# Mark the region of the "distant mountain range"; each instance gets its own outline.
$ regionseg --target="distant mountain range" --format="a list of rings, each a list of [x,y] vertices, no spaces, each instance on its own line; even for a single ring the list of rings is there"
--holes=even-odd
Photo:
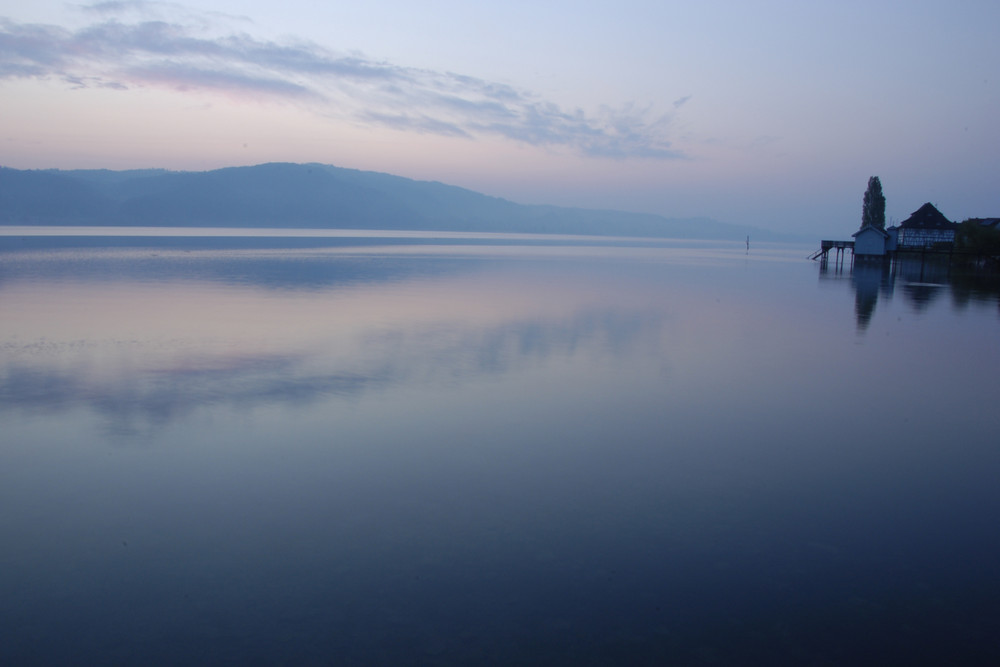
[[[782,240],[778,233],[724,223],[707,218],[670,218],[649,214],[521,204],[444,184],[317,164],[268,163],[256,166],[227,168],[203,172],[177,172],[165,170],[18,170],[0,167],[0,225],[102,225],[423,230],[577,234],[741,240],[749,234],[759,240]]]

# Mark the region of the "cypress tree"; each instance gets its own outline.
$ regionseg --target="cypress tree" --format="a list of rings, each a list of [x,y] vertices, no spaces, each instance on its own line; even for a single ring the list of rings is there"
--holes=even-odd
[[[861,228],[870,225],[878,229],[885,229],[885,199],[880,181],[876,175],[869,178],[867,189],[863,199],[862,221]]]

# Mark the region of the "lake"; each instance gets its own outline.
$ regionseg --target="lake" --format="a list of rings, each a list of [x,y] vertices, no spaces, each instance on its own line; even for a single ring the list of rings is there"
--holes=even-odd
[[[7,228],[0,236],[0,658],[2,664],[380,664],[697,665],[1000,664],[1000,300],[995,281],[916,259],[892,267],[811,262],[807,247],[568,237],[375,233],[210,233],[35,230]]]

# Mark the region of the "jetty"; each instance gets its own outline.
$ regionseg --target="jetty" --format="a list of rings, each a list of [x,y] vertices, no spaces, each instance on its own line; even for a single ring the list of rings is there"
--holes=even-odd
[[[819,259],[827,260],[830,252],[835,250],[837,262],[843,262],[843,256],[848,248],[853,254],[855,245],[855,241],[821,240],[821,249],[809,257],[814,260]]]

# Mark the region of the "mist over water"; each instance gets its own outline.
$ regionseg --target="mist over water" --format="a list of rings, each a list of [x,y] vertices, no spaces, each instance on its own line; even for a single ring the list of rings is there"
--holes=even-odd
[[[0,659],[6,664],[97,662],[413,664],[844,664],[902,662],[992,664],[1000,631],[998,428],[1000,301],[993,285],[930,267],[820,267],[796,247],[586,239],[375,237],[328,239],[0,238]]]

